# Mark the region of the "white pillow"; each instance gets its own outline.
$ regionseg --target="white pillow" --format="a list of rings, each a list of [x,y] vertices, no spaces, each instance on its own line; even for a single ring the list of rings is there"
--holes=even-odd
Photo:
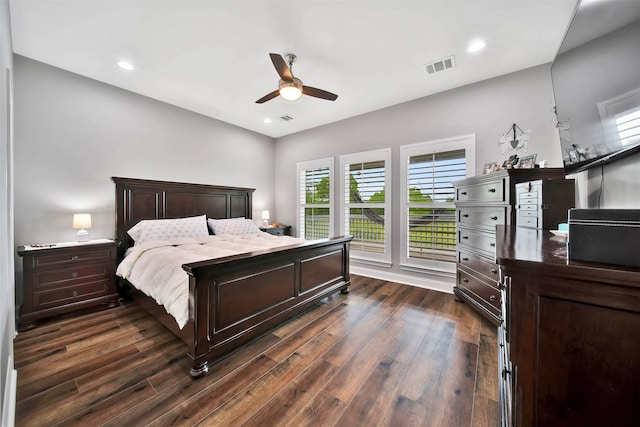
[[[208,224],[216,235],[226,234],[237,235],[257,233],[261,231],[251,219],[239,218],[233,218],[231,219],[208,219]]]
[[[206,214],[200,216],[174,219],[142,220],[127,232],[134,240],[136,244],[141,244],[148,241],[159,240],[165,240],[173,238],[188,237],[197,237],[209,235],[207,224]]]

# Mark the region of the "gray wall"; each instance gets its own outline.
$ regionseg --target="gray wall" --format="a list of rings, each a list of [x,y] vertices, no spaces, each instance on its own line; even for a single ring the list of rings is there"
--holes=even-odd
[[[12,395],[8,397],[12,402],[5,405],[5,386],[7,381],[11,381],[11,373],[13,369],[13,339],[15,331],[14,315],[14,272],[13,255],[14,251],[12,205],[12,178],[13,157],[12,153],[11,94],[12,89],[11,76],[13,68],[9,13],[9,0],[1,0],[0,5],[0,415],[0,425],[13,425],[13,418],[12,413],[13,403]]]
[[[562,163],[557,132],[552,125],[552,113],[553,99],[548,65],[543,65],[387,108],[278,139],[276,146],[276,207],[279,223],[296,224],[296,162],[334,156],[336,168],[339,163],[339,155],[387,147],[392,147],[392,241],[393,265],[391,269],[371,267],[371,274],[400,281],[406,279],[415,282],[430,276],[401,271],[398,266],[400,258],[400,242],[399,147],[402,145],[474,133],[476,137],[476,173],[481,173],[483,164],[492,161],[503,162],[511,152],[502,154],[497,135],[506,131],[512,123],[517,123],[521,128],[533,130],[528,153],[536,153],[538,160],[549,159],[550,166],[561,167]],[[447,277],[446,281],[451,289],[454,277]],[[338,224],[338,208],[336,204],[335,223]],[[434,281],[443,280],[433,276]],[[336,179],[336,195],[338,190]]]
[[[259,134],[22,57],[15,54],[15,240],[17,245],[41,242],[74,241],[76,231],[71,228],[72,213],[77,212],[92,213],[93,227],[90,231],[92,238],[110,238],[115,236],[115,209],[113,176],[249,187],[255,188],[253,217],[260,222],[260,211],[265,208],[274,211],[274,139]],[[21,271],[22,267],[19,261],[16,268]]]

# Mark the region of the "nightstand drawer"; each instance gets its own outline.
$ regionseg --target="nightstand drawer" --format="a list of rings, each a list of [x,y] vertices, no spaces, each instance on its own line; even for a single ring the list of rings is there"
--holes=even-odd
[[[57,254],[39,255],[33,256],[33,268],[46,267],[57,265],[61,265],[86,261],[110,259],[111,255],[111,249],[107,248],[103,249],[98,249],[82,251],[77,250],[73,251],[65,251],[62,253]]]
[[[110,273],[110,265],[103,262],[89,265],[84,265],[61,269],[53,269],[33,274],[33,282],[34,290],[54,286],[66,286],[65,282],[74,282],[81,283],[100,278],[108,278]]]
[[[88,298],[94,298],[109,294],[109,279],[103,279],[98,281],[62,287],[58,287],[47,291],[38,292],[34,292],[33,297],[33,305],[35,310],[42,310],[59,306],[63,304],[68,304],[81,301],[85,301]]]

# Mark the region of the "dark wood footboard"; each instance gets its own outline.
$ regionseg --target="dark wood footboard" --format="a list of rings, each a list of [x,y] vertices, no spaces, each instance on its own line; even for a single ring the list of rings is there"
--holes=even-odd
[[[194,345],[190,353],[194,363],[190,373],[194,377],[205,375],[210,362],[303,311],[319,300],[334,292],[346,290],[349,284],[348,258],[350,237],[337,237],[332,239],[296,245],[282,250],[266,251],[217,260],[206,261],[183,265],[190,277],[189,283],[193,304],[190,308],[193,317]]]

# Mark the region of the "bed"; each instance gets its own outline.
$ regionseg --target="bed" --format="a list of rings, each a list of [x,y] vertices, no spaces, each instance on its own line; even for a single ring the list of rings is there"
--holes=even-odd
[[[153,299],[123,281],[130,295],[146,310],[187,344],[192,366],[189,373],[194,379],[206,375],[211,363],[302,312],[330,294],[337,292],[347,293],[349,284],[349,248],[350,236],[341,236],[328,239],[301,242],[274,249],[259,250],[247,253],[183,264],[182,268],[188,277],[188,321],[181,329],[173,317]],[[204,214],[211,219],[222,219],[242,217],[251,218],[253,189],[112,177],[116,187],[116,235],[121,244],[118,249],[118,262],[123,261],[126,252],[135,245],[127,231],[143,220],[181,218]]]

